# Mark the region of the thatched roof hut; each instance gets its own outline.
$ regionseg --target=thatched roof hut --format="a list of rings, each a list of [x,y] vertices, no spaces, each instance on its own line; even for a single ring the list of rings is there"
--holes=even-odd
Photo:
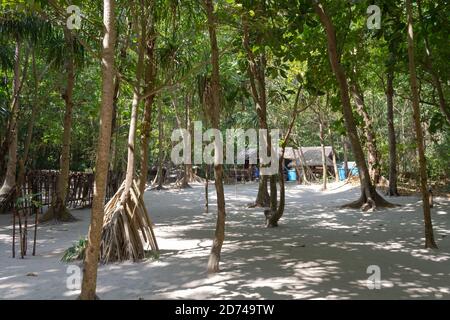
[[[319,145],[319,147],[302,147],[302,150],[306,165],[311,167],[322,166],[322,149]],[[300,158],[301,156],[299,149],[295,149],[291,147],[286,147],[284,157],[286,160],[290,160],[294,161]],[[333,155],[333,150],[331,146],[325,146],[325,153],[327,166],[333,167],[332,157]],[[251,157],[257,157],[257,148],[250,148],[243,150],[238,154],[242,156],[245,152],[245,159],[247,160]],[[279,149],[279,155],[281,155],[281,149]]]

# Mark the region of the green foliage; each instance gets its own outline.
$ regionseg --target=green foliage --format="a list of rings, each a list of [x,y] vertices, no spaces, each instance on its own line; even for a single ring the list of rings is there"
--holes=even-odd
[[[88,243],[87,239],[82,238],[76,243],[71,247],[64,251],[63,255],[61,259],[62,262],[71,262],[79,260],[84,260],[85,256],[85,253]]]

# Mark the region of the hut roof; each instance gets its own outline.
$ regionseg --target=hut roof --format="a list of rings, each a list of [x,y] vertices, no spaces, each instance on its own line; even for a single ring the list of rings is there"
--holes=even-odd
[[[322,165],[322,147],[302,147],[302,151],[307,165],[310,166],[318,166]],[[298,149],[295,149],[291,147],[286,147],[285,152],[284,158],[288,160],[295,160],[300,157],[300,153]],[[326,146],[325,151],[327,166],[333,166],[331,159],[332,153],[333,151],[331,146]],[[247,160],[251,155],[256,157],[257,153],[257,148],[250,148],[245,150],[241,150],[240,154],[244,153]],[[278,153],[281,155],[281,148]]]

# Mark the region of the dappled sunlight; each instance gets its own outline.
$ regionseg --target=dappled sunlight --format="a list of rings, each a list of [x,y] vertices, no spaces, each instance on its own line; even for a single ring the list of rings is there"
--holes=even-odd
[[[442,198],[433,214],[435,233],[440,250],[423,250],[423,225],[419,199],[412,197],[395,198],[403,206],[367,213],[358,210],[342,209],[339,206],[357,197],[359,189],[346,185],[337,185],[324,192],[317,187],[288,184],[285,213],[278,228],[265,229],[263,208],[248,208],[248,203],[254,200],[257,190],[257,183],[225,187],[227,204],[226,234],[221,256],[220,273],[208,276],[206,268],[216,223],[216,207],[211,204],[209,213],[203,213],[204,188],[195,184],[192,189],[155,191],[146,192],[145,199],[161,251],[158,259],[149,259],[136,263],[129,262],[101,265],[98,272],[98,294],[104,299],[313,299],[450,298],[450,223],[447,218],[450,203]],[[0,273],[0,291],[3,297],[20,299],[31,298],[75,299],[79,292],[66,289],[66,264],[59,261],[64,250],[87,233],[90,210],[79,210],[73,212],[81,220],[71,224],[38,226],[37,257],[27,256],[24,260],[10,258],[11,234],[6,217],[1,217],[0,242],[2,253]],[[367,289],[367,268],[371,265],[378,265],[381,270],[381,290]],[[214,202],[215,191],[212,185],[210,192],[210,201]],[[31,272],[37,276],[25,276]]]

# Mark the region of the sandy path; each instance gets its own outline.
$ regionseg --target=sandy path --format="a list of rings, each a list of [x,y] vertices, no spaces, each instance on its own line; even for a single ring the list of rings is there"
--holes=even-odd
[[[359,188],[331,184],[332,191],[321,192],[318,186],[306,186],[288,185],[286,211],[279,228],[267,229],[263,227],[263,216],[260,209],[246,209],[245,205],[255,199],[257,184],[226,186],[227,214],[227,227],[220,274],[208,278],[205,271],[215,224],[215,207],[211,205],[210,214],[203,213],[203,188],[199,186],[181,191],[146,192],[145,199],[156,227],[155,231],[162,251],[159,261],[116,264],[99,267],[98,293],[102,299],[240,299],[253,298],[276,299],[361,299],[438,298],[450,299],[450,201],[439,198],[433,212],[436,239],[440,248],[437,252],[422,249],[423,237],[422,216],[419,199],[415,197],[404,197],[392,200],[404,206],[366,215],[358,211],[338,209],[339,205],[356,198]],[[74,299],[79,292],[66,289],[67,264],[59,262],[62,252],[78,239],[87,233],[90,210],[74,210],[73,214],[81,220],[75,223],[39,227],[37,257],[30,256],[23,260],[11,258],[11,216],[0,215],[0,299]],[[365,272],[370,264],[381,268],[382,289],[370,291],[365,284],[369,275]],[[211,202],[215,201],[214,192],[210,191]],[[26,276],[32,272],[37,276]]]

